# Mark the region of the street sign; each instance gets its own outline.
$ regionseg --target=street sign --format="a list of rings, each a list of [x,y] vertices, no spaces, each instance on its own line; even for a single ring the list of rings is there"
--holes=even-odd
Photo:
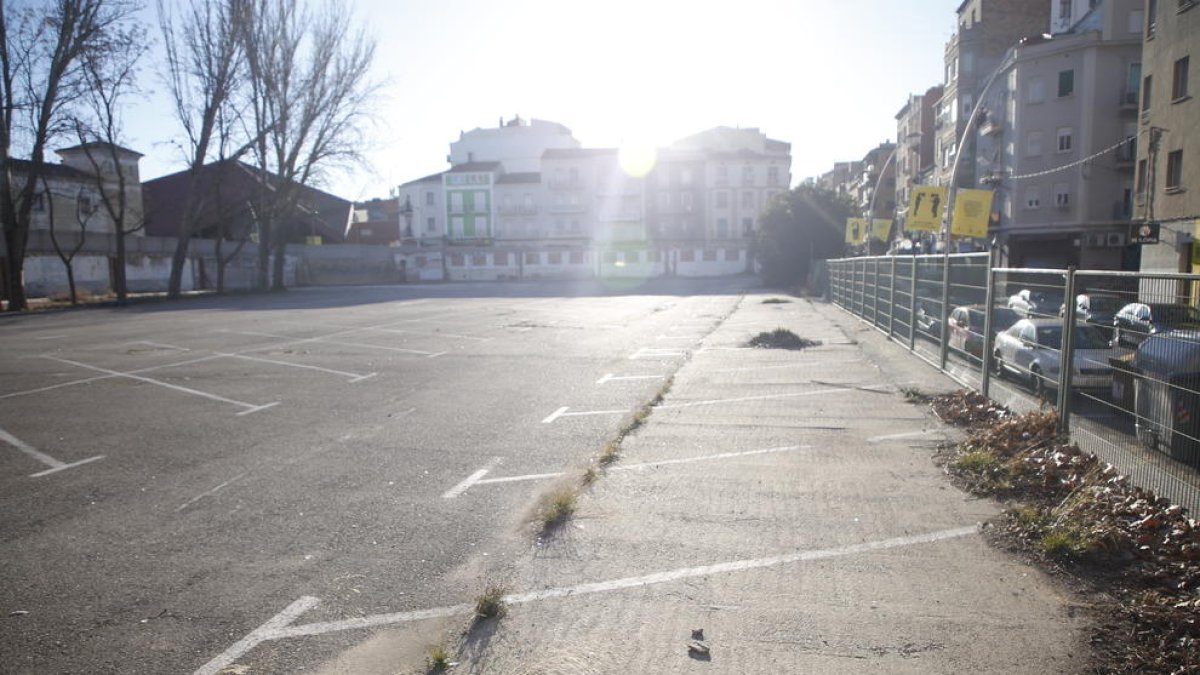
[[[906,227],[909,230],[936,232],[940,231],[943,218],[945,213],[946,193],[946,188],[934,186],[915,186],[910,197]]]
[[[885,219],[873,218],[871,221],[870,235],[878,241],[884,242],[888,241],[888,237],[892,227],[893,219]]]
[[[863,240],[866,224],[865,219],[857,218],[848,218],[846,222],[846,226],[845,243],[850,244],[861,244]]]
[[[993,190],[965,189],[958,189],[955,193],[955,205],[951,229],[951,234],[956,235],[983,238],[987,238],[988,224],[991,212],[993,197]]]
[[[1149,244],[1158,244],[1160,240],[1160,224],[1157,222],[1146,222],[1148,223],[1134,224],[1129,239],[1130,244],[1144,245]]]

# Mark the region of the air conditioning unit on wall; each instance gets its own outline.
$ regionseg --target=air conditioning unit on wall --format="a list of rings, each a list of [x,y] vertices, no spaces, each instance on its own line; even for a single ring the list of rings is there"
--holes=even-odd
[[[1106,234],[1106,245],[1110,247],[1122,247],[1126,245],[1126,235],[1122,232],[1111,232]]]
[[[1103,247],[1105,244],[1105,235],[1102,233],[1088,233],[1084,235],[1083,244],[1086,247]]]

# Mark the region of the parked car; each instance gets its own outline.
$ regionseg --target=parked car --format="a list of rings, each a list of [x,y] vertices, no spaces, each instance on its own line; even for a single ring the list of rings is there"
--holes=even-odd
[[[1062,325],[1060,319],[1048,318],[1020,320],[997,336],[993,357],[993,366],[997,375],[1011,374],[1028,381],[1036,394],[1045,398],[1057,385],[1061,367]],[[1112,370],[1108,360],[1111,350],[1107,338],[1094,326],[1077,323],[1075,327],[1072,383],[1075,388],[1111,388]]]
[[[1127,302],[1127,298],[1111,293],[1084,293],[1076,296],[1076,320],[1094,325],[1111,338],[1113,328],[1113,321],[1116,314]],[[1065,314],[1065,304],[1060,314]]]
[[[1179,304],[1134,302],[1127,304],[1116,313],[1113,320],[1113,341],[1116,346],[1135,348],[1148,336],[1176,328],[1189,327],[1200,327],[1200,310],[1192,306]]]
[[[916,314],[916,328],[918,332],[922,332],[936,340],[940,340],[941,334],[941,324],[939,312],[932,311],[926,307],[924,303],[918,303]]]
[[[1007,307],[1015,311],[1022,317],[1048,317],[1057,314],[1064,302],[1062,293],[1051,290],[1022,289],[1008,298]]]
[[[964,352],[980,359],[983,353],[985,316],[983,304],[955,307],[948,319],[950,347]],[[992,309],[992,324],[993,334],[999,333],[1009,328],[1021,318],[1010,308],[998,306]]]

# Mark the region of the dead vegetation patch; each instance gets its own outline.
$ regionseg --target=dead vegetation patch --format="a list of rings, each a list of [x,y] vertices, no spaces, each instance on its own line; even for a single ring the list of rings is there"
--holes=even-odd
[[[819,345],[820,342],[801,337],[786,328],[778,328],[772,331],[759,333],[748,341],[747,346],[758,348],[801,350]]]
[[[1093,639],[1095,673],[1200,673],[1200,529],[1183,508],[1131,483],[1112,466],[1057,435],[1057,412],[1045,409],[1019,416],[974,392],[962,391],[932,398],[931,406],[940,419],[967,430],[967,438],[940,458],[956,484],[973,493],[1003,499],[1008,505],[1003,515],[986,526],[989,539],[1060,575],[1091,599],[1096,625]]]

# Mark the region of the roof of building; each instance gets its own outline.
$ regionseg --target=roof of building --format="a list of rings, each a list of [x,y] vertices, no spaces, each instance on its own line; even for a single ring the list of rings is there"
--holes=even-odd
[[[94,141],[55,150],[60,154],[77,150],[89,150],[95,148],[106,148],[111,147],[116,149],[120,154],[133,155],[139,158],[144,156],[143,154],[128,148],[118,145],[100,141]]]
[[[264,182],[268,191],[275,192],[284,181],[278,176],[267,172],[265,179],[259,169],[235,160],[225,160],[206,164],[201,168],[197,180],[197,189],[212,198],[203,200],[199,217],[201,229],[212,228],[214,222],[253,219],[252,205]],[[146,233],[153,236],[178,236],[183,222],[182,207],[185,203],[191,181],[189,171],[185,170],[144,182],[142,186],[146,210]],[[292,223],[304,226],[332,241],[342,241],[352,208],[352,202],[312,187],[300,185],[296,197],[295,208],[286,216]]]
[[[440,183],[445,172],[438,172],[401,184],[400,188],[428,182],[436,182]]]
[[[613,155],[619,152],[614,148],[552,148],[546,150],[541,157],[544,159],[567,159],[587,157]]]
[[[457,165],[451,168],[447,173],[491,172],[493,172],[504,169],[501,162],[495,161],[474,161]]]
[[[519,184],[540,183],[541,174],[537,172],[519,172],[517,173],[505,174],[498,177],[495,184]]]
[[[42,175],[46,177],[63,178],[86,181],[94,181],[98,178],[91,173],[59,163],[45,162],[42,166]],[[9,164],[16,173],[28,173],[32,165],[31,160],[13,158],[9,160]]]

